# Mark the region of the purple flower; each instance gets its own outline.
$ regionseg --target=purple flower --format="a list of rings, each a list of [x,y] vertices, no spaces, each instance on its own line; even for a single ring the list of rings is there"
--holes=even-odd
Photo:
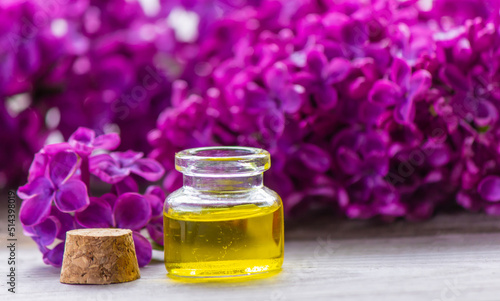
[[[104,228],[115,227],[134,230],[133,235],[139,266],[144,266],[148,264],[152,257],[152,248],[150,242],[139,232],[149,221],[152,215],[152,204],[148,199],[137,193],[124,193],[118,197],[112,194],[106,194],[101,197],[94,197],[90,198],[90,203],[86,209],[80,212],[76,212],[75,217],[78,224],[86,228]]]
[[[498,176],[491,175],[486,177],[482,179],[478,186],[478,192],[481,197],[485,200],[489,202],[495,203],[500,201],[500,177]]]
[[[29,226],[23,225],[24,234],[32,238],[37,244],[43,255],[43,259],[45,263],[58,267],[61,266],[63,257],[64,243],[67,231],[75,229],[74,217],[70,214],[61,212],[54,206],[52,206],[48,217],[42,222],[33,226]],[[48,247],[57,240],[61,241],[54,246],[56,247],[50,248]]]
[[[21,112],[16,116],[11,115],[7,107],[7,102],[0,97],[0,138],[4,146],[0,150],[0,188],[12,187],[21,184],[29,168],[29,163],[33,156],[43,145],[46,138],[49,133],[43,130],[43,116],[36,110],[30,108]]]
[[[165,199],[165,193],[161,187],[157,186],[149,186],[145,192],[144,197],[151,203],[152,218],[146,226],[149,236],[158,244],[162,246],[164,245],[163,220],[163,206]]]
[[[44,263],[56,266],[61,266],[66,232],[71,229],[85,227],[118,227],[133,230],[138,259],[141,266],[146,265],[151,259],[151,243],[139,232],[147,227],[151,238],[159,243],[163,242],[160,234],[162,227],[158,221],[162,215],[163,203],[165,196],[162,190],[156,186],[149,187],[144,196],[138,194],[139,186],[129,174],[132,172],[140,175],[149,180],[159,180],[163,174],[163,167],[151,159],[142,159],[142,153],[130,151],[118,153],[91,155],[95,152],[117,148],[121,138],[116,134],[108,134],[96,136],[93,130],[81,127],[70,136],[69,142],[65,142],[46,145],[36,154],[31,165],[27,184],[19,188],[18,194],[23,200],[20,212],[20,218],[25,233],[35,241],[43,255]],[[89,197],[89,190],[95,186],[104,184],[97,179],[89,180],[92,158],[104,158],[116,165],[96,167],[100,173],[105,174],[99,168],[103,167],[120,172],[120,179],[114,174],[111,192],[99,197]]]
[[[287,69],[286,65],[281,62],[279,62],[270,68],[269,68],[265,76],[266,83],[268,86],[273,97],[279,100],[282,107],[285,112],[289,113],[293,113],[297,112],[300,108],[303,102],[302,95],[303,87],[294,85],[291,78],[290,74]]]
[[[466,77],[462,73],[455,65],[445,65],[441,71],[440,75],[443,81],[452,87],[455,93],[451,98],[450,106],[458,118],[466,120],[468,122],[473,122],[476,127],[486,127],[494,125],[498,120],[499,116],[498,109],[498,105],[495,104],[497,100],[493,98],[492,86],[487,86],[490,81],[489,77],[483,70],[477,69],[473,71],[473,73]]]
[[[113,150],[117,148],[120,143],[120,138],[118,134],[112,133],[100,135],[96,137],[95,131],[84,127],[79,127],[69,138],[68,142],[71,147],[79,154],[87,156],[91,154],[94,149]]]
[[[184,148],[213,145],[244,145],[267,148],[273,156],[273,168],[266,175],[266,182],[282,194],[287,214],[297,214],[319,206],[355,218],[379,217],[387,221],[402,216],[411,220],[419,220],[458,204],[469,210],[498,214],[500,207],[496,202],[496,179],[499,175],[500,46],[498,1],[466,1],[435,0],[428,8],[419,1],[345,1],[203,0],[161,1],[156,9],[143,9],[137,1],[115,1],[105,4],[94,1],[77,1],[54,12],[28,36],[23,31],[25,21],[35,24],[44,2],[29,0],[4,3],[0,12],[0,125],[7,148],[0,150],[0,188],[11,185],[28,170],[28,163],[36,152],[29,171],[28,184],[19,191],[25,200],[23,211],[43,211],[41,215],[27,215],[34,226],[50,224],[47,203],[34,200],[53,198],[56,210],[65,204],[57,192],[71,181],[81,181],[92,194],[93,184],[112,183],[110,191],[118,197],[127,193],[138,193],[144,187],[134,179],[138,175],[150,181],[160,180],[164,168],[168,173],[162,184],[170,191],[180,186],[180,176],[172,172],[174,153]],[[69,179],[52,179],[49,169],[58,153],[74,153],[79,160]],[[160,243],[161,217],[156,206],[146,227],[151,238]],[[189,14],[197,31],[183,37],[183,29],[173,22],[180,14]],[[159,205],[161,197],[152,190],[143,195],[149,201]],[[68,142],[47,145],[39,152],[48,137],[50,142],[61,134]],[[49,250],[43,250],[47,260],[56,260],[58,249]],[[120,140],[117,134],[96,135],[112,131],[124,133]],[[43,233],[39,238],[45,243],[51,237]]]
[[[332,143],[335,154],[335,158],[337,166],[344,174],[352,176],[374,174],[383,176],[387,174],[389,166],[387,151],[388,138],[382,133],[374,131],[369,131],[363,132],[357,129],[347,129],[338,133]]]
[[[86,185],[74,176],[79,164],[77,155],[73,152],[58,152],[50,160],[47,171],[48,177],[41,176],[34,179],[27,184],[19,188],[18,193],[20,197],[24,199],[20,211],[20,220],[24,225],[29,226],[37,224],[48,216],[53,199],[58,209],[63,212],[72,212],[82,210],[89,204],[89,200]]]
[[[392,65],[390,77],[392,81],[383,79],[376,81],[369,95],[369,100],[373,103],[386,107],[391,106],[396,106],[394,112],[395,120],[400,123],[409,123],[413,121],[415,113],[415,98],[430,88],[431,84],[431,74],[426,70],[420,70],[412,74],[410,67],[407,63],[400,59],[396,58]]]
[[[157,181],[163,176],[164,170],[162,166],[153,159],[143,158],[143,153],[131,151],[130,150],[125,152],[115,152],[108,154],[101,154],[90,157],[90,169],[91,173],[97,176],[102,180],[107,183],[115,184],[127,177],[132,173],[139,175],[149,181]]]
[[[310,88],[314,97],[315,105],[324,110],[332,109],[336,104],[338,100],[338,94],[333,85],[343,81],[349,74],[351,67],[350,62],[343,58],[334,58],[329,62],[323,51],[316,49],[312,49],[307,53],[306,64],[308,67],[305,72],[299,73],[295,76],[295,81],[299,83],[304,87]]]

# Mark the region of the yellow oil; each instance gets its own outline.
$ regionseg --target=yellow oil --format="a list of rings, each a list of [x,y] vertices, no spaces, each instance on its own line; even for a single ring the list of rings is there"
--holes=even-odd
[[[248,275],[275,271],[281,268],[283,262],[284,248],[283,223],[283,212],[281,204],[264,208],[254,205],[242,205],[225,208],[207,209],[200,212],[164,213],[164,231],[165,263],[167,269],[171,276],[194,277],[226,277]]]

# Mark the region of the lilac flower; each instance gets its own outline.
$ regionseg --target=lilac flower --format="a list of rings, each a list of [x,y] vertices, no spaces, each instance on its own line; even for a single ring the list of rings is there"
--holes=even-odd
[[[498,176],[492,175],[486,177],[482,179],[478,186],[478,192],[481,197],[487,201],[494,203],[500,201],[500,177]]]
[[[213,117],[206,113],[209,109],[207,102],[199,97],[194,96],[187,99],[180,99],[177,107],[168,108],[161,113],[157,121],[158,127],[149,133],[148,137],[149,143],[157,149],[151,151],[150,157],[162,163],[165,167],[173,169],[173,162],[171,159],[175,152],[181,150],[183,146],[195,147],[205,145],[213,145],[211,137],[211,133],[213,129]],[[197,123],[190,122],[195,119]]]
[[[327,110],[335,107],[338,100],[338,94],[333,85],[342,81],[348,76],[351,68],[349,61],[343,58],[334,58],[329,62],[323,51],[318,51],[318,49],[313,49],[308,52],[306,60],[307,71],[297,74],[295,80],[303,86],[312,89],[312,93],[317,106],[321,109]]]
[[[163,175],[163,168],[155,160],[142,158],[142,153],[132,152],[116,153],[95,155],[94,152],[103,152],[117,147],[121,138],[116,134],[108,134],[96,136],[93,130],[81,127],[70,136],[69,142],[65,142],[46,145],[36,154],[31,165],[27,184],[19,188],[18,194],[23,200],[20,212],[20,218],[25,233],[35,241],[43,255],[44,263],[56,266],[61,266],[66,232],[71,229],[85,227],[119,227],[133,230],[139,263],[143,266],[151,260],[151,244],[140,232],[144,227],[148,230],[152,239],[160,243],[161,239],[158,232],[163,230],[158,221],[162,214],[163,203],[165,196],[158,186],[150,186],[143,197],[138,193],[140,187],[129,175],[130,171],[149,179],[159,180]],[[100,185],[97,179],[90,180],[90,165],[97,174],[105,174],[109,170],[117,170],[124,176],[119,179],[115,176],[110,192],[99,197],[89,196],[91,185]],[[104,157],[116,165],[91,165],[93,158],[101,159]]]
[[[130,175],[132,173],[139,175],[149,181],[154,181],[158,180],[163,176],[164,170],[162,166],[152,159],[143,158],[143,153],[131,151],[130,150],[125,152],[115,152],[108,154],[101,154],[90,157],[90,171],[105,182],[113,184],[119,182]]]
[[[83,127],[79,127],[69,138],[68,142],[71,147],[79,154],[89,156],[95,148],[107,150],[113,150],[117,148],[120,143],[120,138],[118,134],[112,133],[100,135],[96,137],[95,131]]]
[[[294,85],[290,75],[285,64],[279,62],[267,70],[267,74],[265,76],[266,83],[268,86],[272,95],[279,100],[282,106],[284,111],[288,113],[293,113],[297,112],[300,108],[302,104],[303,100],[301,94],[303,87]]]
[[[466,78],[458,68],[452,65],[448,65],[443,67],[441,74],[442,80],[454,89],[455,93],[451,98],[451,106],[456,115],[460,118],[469,122],[473,122],[476,127],[485,127],[493,125],[497,122],[499,117],[498,108],[495,104],[496,99],[492,99],[492,94],[491,89],[494,87],[488,87],[486,82],[489,82],[484,71],[479,70],[480,74],[472,73]]]
[[[89,203],[87,188],[85,184],[74,176],[79,164],[77,155],[73,152],[58,152],[53,157],[48,166],[47,172],[50,177],[38,177],[29,183],[19,188],[18,193],[25,201],[22,204],[20,211],[20,220],[24,225],[29,226],[37,224],[46,218],[49,213],[53,199],[56,206],[62,212],[72,212],[84,209]]]
[[[202,145],[235,144],[264,147],[272,151],[273,167],[265,181],[282,194],[287,214],[296,213],[315,204],[339,211],[351,218],[379,217],[387,221],[400,217],[417,220],[430,217],[436,209],[451,207],[455,195],[472,195],[469,208],[492,208],[484,198],[491,190],[489,184],[495,182],[486,177],[498,175],[497,167],[490,169],[493,163],[481,162],[479,154],[486,151],[497,154],[494,143],[472,155],[462,153],[470,137],[484,141],[495,139],[493,133],[497,128],[500,95],[496,90],[500,67],[495,56],[500,41],[496,30],[498,22],[495,6],[481,5],[466,12],[460,10],[445,12],[455,18],[449,22],[442,18],[446,1],[438,1],[430,11],[425,11],[414,1],[401,2],[383,1],[377,4],[361,1],[352,1],[318,6],[314,1],[262,2],[257,8],[250,7],[229,13],[206,29],[195,45],[200,54],[190,60],[189,66],[182,75],[182,93],[175,92],[171,107],[164,110],[148,138],[154,149],[151,156],[160,160],[167,169],[172,168],[171,158],[178,149]],[[179,186],[179,177],[170,172],[163,185],[169,190]],[[468,95],[475,95],[477,106],[460,111]],[[460,178],[458,167],[469,172]],[[192,72],[196,65],[199,72]]]
[[[267,148],[273,156],[273,167],[266,175],[266,183],[282,194],[287,214],[297,214],[319,208],[338,212],[352,218],[379,218],[389,221],[399,217],[417,221],[458,204],[468,210],[498,214],[496,180],[499,175],[500,46],[498,1],[433,1],[428,8],[418,1],[301,1],[248,0],[242,1],[204,0],[161,1],[158,10],[143,10],[138,2],[118,0],[105,4],[95,1],[77,1],[54,12],[27,38],[22,32],[23,20],[34,21],[43,1],[27,0],[4,3],[0,12],[0,91],[3,138],[8,147],[0,152],[0,187],[28,170],[27,163],[42,146],[48,135],[61,133],[69,142],[45,146],[33,159],[25,189],[26,206],[45,195],[40,187],[51,187],[46,194],[54,199],[56,211],[61,200],[49,192],[66,183],[53,180],[47,172],[57,153],[73,153],[79,158],[76,170],[68,180],[82,181],[92,195],[91,183],[112,183],[110,192],[118,197],[127,193],[139,193],[143,188],[136,175],[156,182],[164,170],[150,159],[159,161],[168,174],[162,183],[169,192],[180,186],[180,177],[173,169],[173,154],[183,148],[213,145],[244,145]],[[185,13],[198,23],[198,31],[181,41],[179,27],[170,22]],[[150,238],[160,243],[161,216],[153,212],[147,227]],[[28,108],[13,113],[11,98],[21,93],[29,96]],[[143,195],[157,205],[162,196],[153,189]],[[29,227],[50,224],[48,212]],[[107,134],[110,130],[123,132],[120,142],[116,134]],[[43,250],[55,262],[57,250],[50,252]],[[45,244],[49,236],[41,235]]]
[[[374,131],[361,132],[359,129],[347,129],[338,133],[338,134],[332,142],[337,166],[344,174],[354,176],[374,174],[383,176],[387,174],[389,166],[387,151],[388,138],[382,133]]]
[[[500,173],[500,165],[497,160],[498,156],[498,146],[497,133],[492,133],[488,132],[486,133],[477,135],[476,137],[467,137],[463,142],[463,146],[462,155],[463,159],[457,167],[458,180],[460,185],[460,189],[457,195],[457,203],[467,209],[473,211],[483,210],[490,214],[499,215],[497,202],[499,197],[498,184],[498,176]]]
[[[28,171],[29,167],[29,163],[33,156],[42,146],[49,132],[43,131],[43,122],[41,114],[33,109],[27,109],[21,112],[16,116],[11,115],[6,107],[6,103],[3,103],[2,97],[0,96],[0,130],[0,138],[4,146],[0,150],[0,187],[9,187],[20,184]]]
[[[415,110],[415,98],[430,88],[431,82],[431,74],[426,70],[420,70],[411,75],[411,68],[407,63],[400,59],[396,58],[392,65],[390,77],[392,81],[382,79],[377,81],[370,92],[369,97],[370,101],[385,107],[396,105],[394,112],[396,121],[400,123],[407,123],[413,121]]]
[[[146,226],[149,236],[158,244],[162,246],[164,245],[163,220],[163,206],[165,199],[165,193],[161,187],[157,186],[151,186],[147,188],[144,197],[151,203],[152,218]]]
[[[64,247],[64,243],[67,231],[75,229],[74,217],[70,214],[61,212],[54,206],[52,206],[48,217],[42,222],[33,226],[23,226],[24,234],[32,238],[37,244],[43,255],[43,259],[45,263],[55,266],[61,266],[62,262]],[[55,246],[51,250],[48,246],[54,243],[57,239],[61,241]]]

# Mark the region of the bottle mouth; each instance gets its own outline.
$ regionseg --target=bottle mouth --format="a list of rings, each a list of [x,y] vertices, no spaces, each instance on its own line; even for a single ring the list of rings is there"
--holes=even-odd
[[[265,150],[259,148],[232,146],[219,146],[215,147],[204,147],[187,149],[175,154],[175,166],[177,170],[188,176],[239,177],[256,175],[262,173],[270,168],[270,154]]]

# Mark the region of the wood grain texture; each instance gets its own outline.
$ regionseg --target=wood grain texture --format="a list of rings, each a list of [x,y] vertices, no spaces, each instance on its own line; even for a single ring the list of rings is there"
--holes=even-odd
[[[178,282],[167,277],[160,252],[154,254],[156,260],[141,270],[141,279],[132,282],[105,286],[67,286],[59,283],[59,269],[44,265],[40,254],[33,243],[25,239],[20,243],[18,251],[18,292],[14,300],[52,300],[67,299],[71,295],[71,301],[166,300],[261,300],[332,300],[437,301],[465,301],[500,300],[500,219],[482,215],[461,214],[457,215],[443,215],[422,223],[399,222],[388,225],[365,222],[333,220],[329,217],[320,217],[288,224],[283,272],[270,278],[243,282],[194,284]],[[1,300],[8,296],[5,281],[1,280],[0,285]],[[6,251],[1,249],[2,275],[6,270]]]

